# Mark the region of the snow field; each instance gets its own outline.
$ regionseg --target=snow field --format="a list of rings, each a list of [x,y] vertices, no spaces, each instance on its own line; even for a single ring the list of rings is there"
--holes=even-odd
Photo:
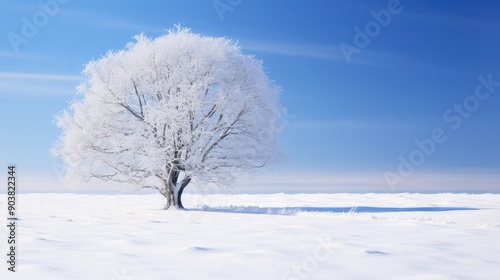
[[[313,194],[231,195],[185,195],[184,202],[189,211],[169,210],[163,212],[164,198],[159,195],[20,194],[18,198],[18,273],[8,272],[6,262],[0,264],[0,279],[107,279],[120,280],[177,279],[432,279],[497,279],[500,265],[500,195],[490,194],[475,195],[461,194]],[[5,255],[7,245],[6,238],[1,238],[0,252]],[[6,195],[0,195],[0,209],[6,209]],[[0,236],[7,236],[7,227],[1,226]]]

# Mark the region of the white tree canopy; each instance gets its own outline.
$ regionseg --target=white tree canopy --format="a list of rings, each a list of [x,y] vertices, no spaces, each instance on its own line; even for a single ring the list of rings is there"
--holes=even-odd
[[[57,126],[62,129],[62,135],[53,150],[54,154],[62,159],[67,168],[65,181],[70,184],[77,184],[95,178],[132,184],[138,188],[148,187],[158,189],[167,199],[167,209],[172,199],[177,207],[182,208],[180,197],[184,188],[192,179],[200,183],[214,183],[220,186],[231,185],[239,174],[257,169],[276,159],[278,149],[276,133],[269,134],[273,120],[279,119],[282,109],[279,101],[280,89],[269,80],[263,69],[262,62],[249,55],[244,55],[237,44],[225,38],[206,37],[191,33],[189,29],[179,28],[152,40],[142,34],[135,37],[136,42],[127,44],[125,49],[108,53],[103,57],[87,64],[83,72],[86,80],[77,88],[80,95],[70,106],[56,117]],[[177,182],[182,173],[183,182]]]

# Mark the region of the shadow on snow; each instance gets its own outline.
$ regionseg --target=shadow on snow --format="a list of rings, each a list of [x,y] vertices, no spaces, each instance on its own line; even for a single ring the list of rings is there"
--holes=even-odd
[[[188,211],[201,211],[208,212],[231,213],[262,214],[287,215],[293,215],[299,212],[343,213],[383,213],[406,212],[436,212],[453,211],[476,210],[480,210],[480,208],[460,207],[370,207],[366,206],[344,207],[282,207],[284,208],[276,207],[239,206],[215,207],[203,206],[199,208],[185,209]]]

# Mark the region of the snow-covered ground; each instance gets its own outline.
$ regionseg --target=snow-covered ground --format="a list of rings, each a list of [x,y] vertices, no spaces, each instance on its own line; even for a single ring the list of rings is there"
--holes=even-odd
[[[99,279],[110,280],[191,279],[422,279],[434,280],[455,279],[498,279],[500,272],[500,195],[434,194],[338,194],[212,195],[204,196],[187,194],[184,198],[185,205],[199,210],[181,211],[175,210],[163,211],[164,197],[157,195],[23,194],[18,196],[18,273],[8,272],[6,261],[0,262],[0,279]],[[0,252],[5,260],[7,245],[7,227],[3,224],[0,228]],[[0,195],[0,210],[6,214],[6,195]]]

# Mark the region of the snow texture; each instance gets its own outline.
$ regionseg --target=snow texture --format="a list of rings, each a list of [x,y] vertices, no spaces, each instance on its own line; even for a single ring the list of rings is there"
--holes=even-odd
[[[67,279],[144,280],[167,279],[404,279],[440,280],[463,279],[497,279],[500,265],[500,195],[494,194],[471,195],[467,194],[346,194],[202,195],[186,194],[185,205],[189,210],[161,211],[165,199],[160,195],[23,194],[19,196],[18,254],[19,258],[18,272],[14,274],[7,271],[5,261],[0,266],[0,279],[50,280]],[[0,195],[0,208],[5,209],[6,195]],[[0,252],[6,252],[6,239],[0,243]],[[6,227],[1,226],[0,236],[7,236]]]

